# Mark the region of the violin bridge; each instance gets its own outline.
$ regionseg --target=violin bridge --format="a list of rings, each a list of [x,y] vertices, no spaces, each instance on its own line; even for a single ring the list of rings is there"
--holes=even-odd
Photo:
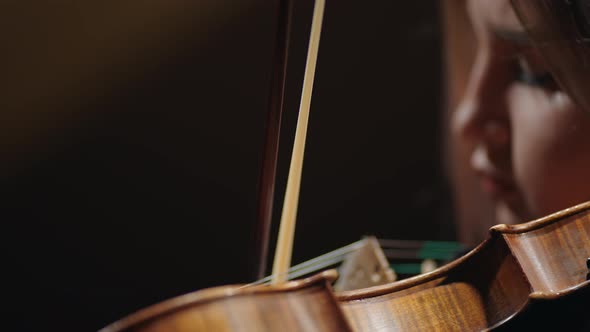
[[[348,255],[338,270],[340,276],[334,286],[335,291],[343,291],[354,290],[383,284],[395,281],[397,278],[395,272],[390,266],[376,237],[368,237],[363,240],[363,245],[357,250]]]

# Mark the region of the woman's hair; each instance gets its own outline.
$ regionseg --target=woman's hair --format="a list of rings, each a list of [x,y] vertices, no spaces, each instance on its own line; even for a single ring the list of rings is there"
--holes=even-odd
[[[555,78],[580,107],[590,113],[590,0],[511,0],[517,14],[533,43],[547,62]]]

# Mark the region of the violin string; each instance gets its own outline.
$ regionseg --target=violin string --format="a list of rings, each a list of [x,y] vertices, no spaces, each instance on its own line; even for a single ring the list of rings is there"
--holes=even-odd
[[[426,247],[442,250],[447,250],[451,251],[461,247],[460,243],[449,241],[423,241],[401,240],[382,239],[378,239],[379,245],[385,249],[389,248],[396,249],[422,249]]]
[[[363,241],[361,240],[332,251],[296,265],[290,268],[288,272],[288,279],[296,278],[318,270],[338,263],[343,261],[347,255],[359,249],[364,245]],[[272,275],[243,286],[246,287],[268,283],[272,279]]]
[[[379,245],[383,248],[399,248],[418,249],[423,247],[424,241],[401,240],[382,239],[378,239]]]
[[[305,145],[313,86],[319,46],[323,16],[325,5],[325,0],[315,0],[307,58],[303,83],[303,87],[294,144],[287,182],[287,186],[284,201],[279,232],[277,247],[273,264],[273,273],[272,284],[278,284],[285,282],[291,262],[295,225],[301,180]]]
[[[308,274],[330,266],[341,262],[344,260],[344,256],[340,257],[337,257],[330,260],[324,260],[323,262],[319,263],[314,266],[311,266],[305,269],[302,269],[289,274],[289,279],[297,278]]]
[[[293,271],[289,271],[287,276],[287,280],[292,280],[290,279],[298,278],[317,271],[324,268],[340,263],[344,260],[344,256],[340,257],[336,257],[330,260],[325,260],[313,266],[310,266],[306,268]],[[269,284],[273,276],[268,276],[264,278],[252,283],[242,286],[243,287],[248,287],[258,285]]]
[[[360,241],[358,241],[343,247],[296,265],[289,269],[288,278],[293,278],[315,271],[321,268],[335,264],[344,260],[347,254],[359,249],[364,244]],[[268,276],[251,284],[262,284],[271,280],[272,276]],[[309,271],[302,274],[302,271]]]
[[[322,262],[327,260],[331,260],[336,257],[343,257],[357,250],[365,244],[361,240],[335,250],[322,255],[304,262],[292,267],[289,271],[296,271],[305,268],[315,266],[322,263]]]
[[[360,240],[324,254],[291,267],[288,272],[287,276],[287,280],[297,278],[344,261],[345,257],[351,253],[358,250],[365,245],[364,240]],[[418,243],[423,244],[423,241],[411,241],[385,240],[379,239],[379,242],[384,244],[382,248],[387,258],[392,259],[413,259],[418,258],[418,250],[413,249]],[[270,275],[241,287],[247,287],[269,283],[273,279]],[[449,250],[444,242],[440,248],[437,248],[439,243],[433,243],[433,251],[441,250],[445,251]],[[392,247],[396,247],[400,249],[387,249]]]

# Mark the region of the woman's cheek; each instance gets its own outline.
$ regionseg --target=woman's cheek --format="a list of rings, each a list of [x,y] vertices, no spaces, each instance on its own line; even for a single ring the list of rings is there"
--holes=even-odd
[[[590,167],[590,134],[590,118],[575,108],[567,96],[561,92],[547,92],[542,89],[527,89],[519,92],[511,114],[513,129],[513,166],[515,176],[531,214],[537,218],[578,203],[585,197],[590,199],[590,186],[583,180]]]
[[[550,157],[550,165],[551,169],[548,175],[550,186],[544,189],[547,203],[541,211],[545,214],[555,212],[590,199],[590,183],[586,180],[590,172],[590,116],[576,107],[568,96],[562,92],[554,92],[550,98],[547,121],[551,126],[551,134],[548,139],[545,153]]]
[[[546,150],[547,138],[545,129],[543,125],[542,117],[534,116],[531,102],[526,101],[521,103],[521,105],[513,115],[512,120],[512,164],[515,180],[520,190],[527,207],[528,211],[527,215],[537,217],[542,207],[547,205],[549,198],[544,189],[552,185],[548,175],[555,171],[551,159]]]

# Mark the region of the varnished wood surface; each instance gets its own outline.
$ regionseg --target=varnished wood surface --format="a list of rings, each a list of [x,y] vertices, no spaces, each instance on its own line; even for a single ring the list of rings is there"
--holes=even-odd
[[[330,284],[337,276],[336,272],[331,270],[307,279],[291,282],[281,286],[256,286],[252,287],[228,286],[207,289],[176,298],[148,308],[132,315],[105,328],[100,332],[137,331],[147,332],[160,331],[349,331],[346,320],[333,296]]]
[[[478,331],[501,324],[526,305],[530,288],[516,261],[501,238],[494,238],[470,254],[466,259],[446,270],[432,274],[437,277],[426,283],[419,282],[427,278],[416,278],[411,286],[392,292],[375,292],[373,296],[353,297],[348,293],[342,302],[342,308],[356,331],[379,331],[383,330],[394,331]]]
[[[463,257],[430,273],[387,285],[337,294],[344,311],[356,331],[423,331],[478,331],[499,328],[505,330],[522,329],[528,319],[533,326],[559,326],[560,316],[569,318],[561,324],[582,331],[590,325],[590,318],[580,313],[580,308],[588,307],[590,300],[586,261],[590,254],[590,203],[585,203],[537,220],[515,226],[499,225],[491,228],[491,238]],[[568,313],[560,312],[560,308],[568,308]]]
[[[398,331],[483,331],[490,330],[519,331],[531,328],[538,330],[566,328],[567,331],[588,331],[590,327],[590,283],[587,279],[586,261],[590,253],[590,202],[526,224],[512,226],[500,225],[490,229],[491,237],[467,255],[430,273],[390,284],[334,294],[329,284],[337,275],[328,271],[311,278],[277,287],[260,286],[251,288],[229,287],[206,290],[187,295],[144,310],[106,328],[103,332],[134,331]]]
[[[531,231],[511,234],[504,234],[505,239],[526,273],[534,291],[532,297],[557,297],[581,287],[588,286],[587,276],[589,272],[585,262],[590,256],[590,211],[583,212],[560,220],[559,221]]]

